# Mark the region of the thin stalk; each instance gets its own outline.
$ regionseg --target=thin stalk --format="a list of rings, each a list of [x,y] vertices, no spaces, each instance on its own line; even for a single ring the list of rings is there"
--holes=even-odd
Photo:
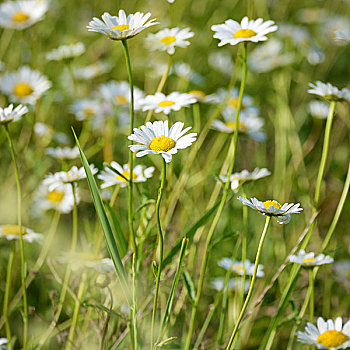
[[[264,241],[266,237],[269,225],[271,218],[272,217],[268,216],[266,218],[265,224],[260,240],[256,256],[254,269],[252,278],[248,292],[248,293],[242,308],[235,326],[228,344],[226,348],[226,350],[230,350],[233,342],[237,333],[246,309],[251,298],[256,279],[257,272],[263,245]]]
[[[245,260],[246,262],[247,252],[247,242],[248,222],[248,207],[244,205],[243,205],[242,211],[243,210],[243,225],[242,246],[242,261],[243,265],[242,284],[240,293],[239,306],[240,308],[243,302],[245,290],[246,267]],[[246,198],[244,191],[243,192],[243,197]]]
[[[21,260],[20,264],[21,276],[21,283],[23,294],[23,350],[27,350],[28,325],[28,312],[27,299],[25,279],[26,270],[25,263],[24,246],[22,224],[21,211],[22,205],[21,188],[19,175],[17,162],[14,148],[8,127],[8,124],[4,124],[5,131],[9,144],[12,159],[14,167],[16,180],[17,190],[17,218],[19,230],[19,234],[20,256]]]
[[[230,187],[230,181],[227,181],[224,188],[219,207],[210,227],[207,238],[202,262],[200,275],[195,302],[193,303],[188,335],[186,341],[185,350],[189,350],[191,345],[192,337],[196,315],[201,295],[204,282],[205,272],[208,260],[210,243],[224,208]],[[228,171],[227,178],[230,179],[233,172],[235,162],[238,136],[239,117],[241,109],[246,80],[247,70],[247,44],[244,42],[242,58],[242,76],[235,121],[237,127],[235,129],[232,139],[231,144],[233,151],[230,166]]]
[[[309,276],[309,288],[310,292],[309,309],[309,320],[312,324],[313,323],[314,313],[314,281],[313,270],[310,268],[308,272]]]
[[[157,226],[159,250],[159,261],[156,280],[156,286],[154,298],[153,309],[152,313],[151,336],[151,350],[153,350],[154,344],[154,324],[156,312],[158,298],[160,282],[161,273],[163,258],[163,237],[161,225],[160,214],[160,205],[161,201],[166,180],[166,162],[162,156],[162,168],[161,183],[159,188],[157,201],[156,204],[156,212]]]

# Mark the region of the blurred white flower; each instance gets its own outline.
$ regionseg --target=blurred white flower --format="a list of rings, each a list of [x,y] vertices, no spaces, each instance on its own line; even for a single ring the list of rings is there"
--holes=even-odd
[[[336,41],[340,43],[338,44],[344,45],[348,44],[350,41],[350,29],[346,29],[348,30],[336,30],[334,33],[335,35],[334,40]]]
[[[194,71],[189,64],[182,62],[178,62],[171,66],[171,68],[169,74],[174,74],[180,77],[185,80],[187,80],[200,85],[204,83],[205,82],[205,78],[201,75]]]
[[[76,101],[72,104],[71,108],[71,112],[75,115],[77,120],[80,121],[88,120],[93,118],[102,116],[105,112],[103,107],[101,103],[98,99],[94,98],[85,98]]]
[[[328,44],[334,42],[334,40],[336,36],[335,32],[340,31],[346,31],[350,30],[350,21],[348,17],[339,15],[338,15],[333,14],[324,20],[324,22],[321,27],[322,37]],[[342,45],[343,43],[340,41],[335,41],[336,44]]]
[[[74,148],[66,147],[58,147],[54,148],[47,148],[45,152],[48,155],[56,159],[64,160],[62,159],[74,159],[79,158],[80,155],[78,147],[72,147]]]
[[[16,225],[6,224],[8,225],[0,225],[0,239],[5,238],[10,241],[13,240],[19,240],[20,238],[20,232],[19,227],[20,226]],[[36,242],[41,243],[43,240],[43,235],[38,233],[36,233],[32,230],[23,226],[22,227],[22,236],[24,241],[29,243]]]
[[[242,261],[233,260],[229,258],[222,258],[218,263],[218,265],[226,269],[226,270],[230,269],[236,273],[240,275],[243,275],[245,269],[245,275],[250,275],[252,276],[254,272],[254,263],[251,263],[249,259],[246,259],[244,265]],[[257,273],[256,277],[264,277],[264,272],[263,270],[264,266],[259,264],[258,266]]]
[[[113,65],[109,63],[101,61],[91,65],[83,67],[75,68],[73,70],[73,74],[76,79],[85,80],[89,80],[108,72],[112,69]]]
[[[14,110],[12,104],[7,107],[3,109],[3,108],[0,107],[0,125],[18,121],[22,116],[23,115],[28,112],[28,108],[27,107],[22,105],[18,105]]]
[[[321,119],[325,119],[328,117],[329,109],[329,104],[325,102],[316,100],[312,101],[310,101],[308,108],[311,115],[316,118]]]
[[[212,95],[206,95],[203,91],[199,90],[192,90],[187,92],[195,98],[197,102],[204,103],[214,103],[216,100],[216,96]]]
[[[329,83],[324,83],[320,81],[316,81],[315,85],[314,83],[309,83],[309,87],[312,88],[308,90],[308,93],[314,94],[322,97],[330,101],[350,101],[350,90],[346,88],[344,88],[341,90],[334,86]]]
[[[296,263],[303,266],[308,267],[318,266],[326,264],[334,263],[334,259],[332,257],[322,254],[315,256],[315,253],[313,252],[306,253],[305,250],[301,249],[297,254],[298,255],[291,255],[288,257],[290,262],[292,263]]]
[[[242,286],[243,279],[241,278],[236,277],[236,278],[229,279],[227,285],[228,290],[239,290],[243,287]],[[224,278],[215,278],[211,280],[211,287],[217,291],[221,291],[223,289],[224,285]],[[245,293],[249,291],[250,281],[246,279],[244,285],[244,289]]]
[[[217,51],[219,52],[213,52],[209,53],[208,60],[209,65],[214,69],[219,71],[224,74],[228,76],[231,76],[233,72],[234,66],[231,55],[227,53],[221,51]]]
[[[340,280],[346,281],[350,282],[350,260],[339,260],[334,263],[332,267],[334,271],[338,276]]]
[[[83,43],[79,42],[78,43],[69,45],[63,45],[51,51],[46,54],[46,59],[48,60],[52,60],[57,61],[69,59],[80,56],[81,55],[85,52],[85,46]]]
[[[5,350],[7,349],[8,339],[6,338],[0,338],[0,350]]]

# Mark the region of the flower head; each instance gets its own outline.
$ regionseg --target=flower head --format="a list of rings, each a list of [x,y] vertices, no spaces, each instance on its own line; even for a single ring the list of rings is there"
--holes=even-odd
[[[321,316],[317,320],[317,327],[308,321],[305,332],[300,331],[295,334],[298,338],[298,341],[304,344],[309,344],[317,347],[317,349],[330,349],[328,350],[347,349],[350,345],[350,321],[346,322],[342,327],[342,318],[338,316],[335,320],[329,319],[326,322]]]
[[[0,350],[6,350],[8,342],[8,339],[6,338],[0,338]]]
[[[242,288],[242,284],[243,280],[242,278],[237,277],[235,278],[229,279],[227,285],[228,290],[239,290]],[[223,289],[224,285],[224,278],[215,278],[211,280],[211,285],[215,290],[220,291]],[[244,283],[244,289],[245,293],[249,291],[250,281],[246,279]]]
[[[186,135],[184,134],[192,128],[190,127],[183,129],[184,123],[180,122],[176,122],[169,130],[168,121],[156,121],[152,123],[150,121],[139,129],[134,127],[134,133],[128,137],[131,140],[141,144],[139,145],[131,145],[129,146],[132,152],[139,152],[135,155],[138,157],[142,157],[148,154],[160,154],[168,164],[172,159],[172,155],[176,154],[179,149],[184,149],[190,146],[196,139],[197,133],[190,133]]]
[[[47,148],[46,150],[46,154],[49,155],[54,158],[57,159],[63,160],[64,159],[74,159],[79,158],[80,154],[77,146],[72,148],[68,147],[57,147],[55,148]]]
[[[310,83],[309,86],[311,89],[308,90],[309,93],[314,94],[320,96],[329,101],[350,101],[350,90],[346,88],[344,88],[341,90],[334,86],[329,83],[324,83],[320,81],[317,81],[316,84]]]
[[[218,265],[226,269],[226,270],[230,269],[240,275],[243,275],[245,269],[245,275],[253,275],[254,271],[254,263],[251,263],[249,259],[246,259],[244,264],[242,261],[233,260],[229,258],[222,258],[218,263]],[[258,264],[258,268],[257,273],[257,277],[264,277],[263,265]]]
[[[78,43],[69,45],[63,45],[51,51],[46,54],[46,59],[49,60],[58,61],[71,59],[75,57],[77,57],[81,55],[85,52],[85,47],[83,43],[79,42]]]
[[[310,102],[308,108],[311,115],[316,118],[321,119],[326,119],[328,116],[329,109],[329,105],[325,102],[316,100]]]
[[[305,250],[301,250],[296,254],[298,255],[291,255],[288,257],[290,262],[292,263],[296,263],[305,267],[310,267],[333,263],[334,259],[332,257],[322,254],[315,256],[315,253],[312,252],[306,253]]]
[[[5,238],[10,241],[13,240],[19,240],[20,238],[20,229],[18,225],[15,225],[7,224],[5,225],[0,225],[0,239]],[[22,227],[22,234],[23,240],[30,243],[35,242],[42,242],[43,238],[43,234],[36,233],[32,230],[23,226]]]
[[[210,28],[217,33],[214,34],[214,38],[220,39],[222,41],[217,46],[222,46],[226,44],[235,45],[241,42],[246,41],[256,42],[263,41],[267,40],[266,34],[276,31],[278,29],[277,25],[274,25],[274,21],[270,20],[265,22],[260,17],[256,20],[249,20],[248,17],[244,17],[241,21],[241,24],[231,19],[226,20],[224,24],[214,25]]]
[[[13,105],[12,104],[7,107],[3,109],[3,108],[0,107],[0,125],[9,123],[13,121],[18,121],[21,117],[23,115],[28,112],[28,108],[26,106],[20,105],[13,109]]]
[[[113,16],[106,12],[102,16],[102,21],[95,17],[89,23],[87,27],[89,31],[99,32],[114,40],[122,40],[127,39],[133,37],[139,33],[143,30],[153,25],[158,24],[155,19],[148,21],[151,16],[149,12],[145,14],[140,12],[126,16],[124,10],[119,10],[119,16]]]
[[[350,282],[350,260],[339,260],[341,261],[336,261],[333,266],[332,265],[334,271],[340,280]]]
[[[334,32],[335,36],[334,40],[342,45],[345,45],[349,43],[350,41],[350,29],[345,29],[343,30],[337,30]]]
[[[287,224],[290,220],[291,214],[297,214],[299,213],[304,209],[300,208],[300,203],[295,204],[293,203],[290,204],[286,203],[282,205],[277,202],[278,201],[272,200],[268,200],[264,202],[260,201],[256,198],[251,198],[251,200],[241,197],[236,198],[241,201],[245,205],[249,206],[251,208],[260,212],[261,214],[269,216],[274,216],[277,218],[277,222],[281,224]]]

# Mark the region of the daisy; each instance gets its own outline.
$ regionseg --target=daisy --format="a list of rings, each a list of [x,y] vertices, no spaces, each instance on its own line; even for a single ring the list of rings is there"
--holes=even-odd
[[[329,105],[326,103],[321,101],[315,100],[310,102],[308,108],[311,115],[316,118],[321,119],[325,119],[328,117],[329,109]]]
[[[74,159],[79,158],[80,155],[78,147],[72,147],[74,148],[66,147],[58,147],[54,148],[47,148],[45,152],[48,155],[56,159],[64,160],[62,159]]]
[[[254,271],[254,263],[251,263],[249,259],[246,259],[246,260],[244,265],[242,261],[233,260],[229,258],[222,258],[218,263],[218,265],[226,269],[226,270],[230,269],[240,275],[244,275],[244,267],[245,269],[245,274],[248,275],[253,275]],[[257,273],[257,277],[264,277],[264,272],[263,270],[264,266],[259,264],[258,267]]]
[[[2,75],[0,81],[0,90],[7,95],[8,95],[11,101],[23,103],[34,104],[43,94],[47,90],[51,87],[51,82],[43,75],[39,72],[31,69],[27,66],[22,66],[15,72],[7,72]]]
[[[190,45],[190,42],[186,40],[194,36],[194,33],[190,31],[190,28],[181,29],[176,27],[169,29],[167,28],[162,30],[155,34],[149,34],[146,40],[149,46],[152,50],[167,51],[168,54],[171,55],[175,53],[175,46],[184,48]]]
[[[231,175],[230,180],[231,184],[231,188],[232,190],[236,190],[239,186],[248,181],[253,181],[271,175],[271,172],[266,168],[258,169],[260,168],[255,168],[252,172],[248,172],[250,171],[244,169],[240,172],[237,172]],[[221,176],[219,177],[222,182],[225,183],[229,180],[228,179],[227,175],[225,176]]]
[[[20,232],[19,227],[20,226],[16,225],[6,224],[8,225],[0,225],[0,239],[5,238],[10,241],[13,240],[19,240],[20,238]],[[23,240],[30,243],[35,242],[41,243],[43,239],[43,235],[38,233],[36,233],[32,230],[23,226],[22,227],[22,234]]]
[[[75,79],[82,80],[89,80],[106,73],[110,71],[113,67],[114,66],[110,63],[109,63],[101,61],[91,65],[83,67],[76,68],[73,70],[73,74],[75,78]]]
[[[102,189],[119,184],[123,187],[127,187],[129,181],[125,180],[130,178],[130,170],[128,164],[124,164],[123,167],[113,160],[111,163],[111,167],[117,170],[117,171],[124,176],[121,176],[117,173],[108,167],[105,167],[103,171],[97,177],[104,182],[101,186]],[[132,173],[133,182],[145,182],[148,178],[152,177],[155,168],[153,167],[146,168],[141,165],[137,165],[134,169]]]
[[[44,0],[26,0],[22,1],[9,1],[5,2],[0,5],[0,27],[10,28],[19,30],[24,29],[28,27],[41,20],[46,12],[48,8],[48,2]]]
[[[206,95],[203,91],[199,90],[191,90],[187,93],[193,96],[196,100],[197,102],[206,103],[211,103],[216,101],[216,96],[214,95]]]
[[[328,349],[332,350],[343,349],[347,349],[350,345],[350,321],[346,322],[342,327],[342,318],[338,316],[335,320],[329,319],[326,322],[321,316],[317,320],[317,327],[309,322],[305,328],[305,332],[297,332],[296,335],[298,337],[298,341],[304,344],[309,344],[315,346],[319,349]]]
[[[148,21],[151,16],[149,12],[145,14],[140,12],[126,16],[124,10],[119,10],[119,16],[112,16],[106,12],[102,15],[102,21],[95,17],[89,23],[87,27],[88,31],[92,31],[101,33],[114,40],[122,40],[127,39],[133,37],[139,33],[143,30],[151,26],[160,23],[153,19]]]
[[[23,115],[28,112],[28,108],[27,107],[22,105],[18,105],[14,110],[12,104],[7,107],[3,109],[3,108],[0,107],[0,125],[9,123],[13,121],[18,121],[21,117]]]
[[[180,110],[182,107],[186,107],[193,103],[196,103],[196,99],[189,94],[185,93],[173,92],[168,95],[167,96],[160,92],[156,92],[156,95],[149,95],[144,99],[139,102],[143,105],[142,111],[150,110],[154,110],[156,114],[162,112],[168,115],[172,110],[176,111]]]
[[[227,52],[217,51],[219,52],[213,52],[209,54],[208,58],[208,62],[211,67],[212,68],[227,76],[231,76],[232,73],[234,69],[234,63],[233,63],[231,55]]]
[[[329,101],[350,101],[350,90],[346,88],[344,88],[341,90],[334,86],[329,83],[324,83],[320,81],[318,81],[314,84],[309,82],[309,87],[312,88],[308,90],[309,93],[317,95],[322,97]]]
[[[183,79],[194,83],[198,85],[200,85],[204,84],[205,80],[205,78],[201,75],[193,70],[190,65],[184,62],[177,62],[171,67],[169,75],[170,74],[174,74]]]
[[[101,116],[103,113],[103,108],[99,100],[98,100],[94,98],[84,98],[86,99],[82,99],[75,101],[71,107],[71,111],[75,116],[78,121],[82,121],[94,118],[94,117]]]
[[[8,339],[6,338],[0,338],[0,350],[5,350],[7,349],[7,345],[6,344],[8,343]]]
[[[276,31],[279,28],[273,23],[275,22],[270,20],[263,23],[263,19],[259,18],[256,20],[248,20],[248,17],[244,17],[240,24],[232,19],[226,20],[224,24],[214,25],[210,28],[217,33],[214,34],[214,38],[220,39],[222,41],[217,46],[222,46],[226,44],[235,45],[241,42],[246,41],[256,42],[263,41],[267,40],[266,34]]]
[[[233,278],[228,280],[227,286],[228,290],[232,290],[241,289],[243,280],[240,278]],[[215,278],[211,280],[211,284],[212,288],[218,291],[222,290],[224,286],[224,278]],[[245,293],[249,291],[250,281],[245,279],[244,288]]]
[[[301,250],[296,254],[298,255],[291,255],[288,257],[290,262],[292,263],[296,263],[305,267],[307,267],[312,266],[310,267],[316,266],[333,263],[335,261],[332,257],[321,254],[317,256],[316,257],[314,252],[312,252],[306,253],[305,250]]]
[[[190,146],[196,139],[197,133],[190,133],[186,135],[184,134],[192,128],[190,127],[183,129],[184,123],[180,122],[176,122],[169,130],[168,121],[155,121],[146,123],[146,127],[142,125],[140,129],[134,127],[134,133],[128,137],[131,140],[141,144],[142,145],[131,145],[129,146],[132,152],[138,152],[135,157],[142,157],[148,154],[160,154],[168,164],[172,159],[172,155],[176,154],[179,149],[184,149]]]
[[[346,29],[344,30],[336,30],[334,33],[335,37],[334,40],[344,45],[348,44],[350,41],[350,29]]]
[[[70,59],[82,55],[85,51],[85,46],[83,43],[79,42],[78,43],[69,45],[63,45],[58,47],[58,48],[51,51],[46,54],[46,59],[49,60],[57,61]]]
[[[251,198],[251,200],[241,197],[236,198],[241,201],[245,205],[249,206],[251,208],[260,212],[261,214],[269,216],[274,216],[277,218],[277,222],[281,224],[287,224],[290,220],[291,214],[297,214],[301,212],[304,208],[300,208],[300,203],[295,204],[293,203],[289,204],[287,203],[280,205],[277,201],[273,200],[268,200],[264,202],[260,201],[256,198]]]

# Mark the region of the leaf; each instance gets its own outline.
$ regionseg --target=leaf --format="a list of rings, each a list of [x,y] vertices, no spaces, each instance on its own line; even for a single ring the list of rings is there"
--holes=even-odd
[[[157,278],[158,272],[158,266],[156,261],[152,261],[152,268],[155,280]]]
[[[126,175],[124,175],[118,171],[118,170],[114,168],[109,164],[107,162],[103,162],[103,166],[108,168],[115,173],[121,177],[127,182],[129,182],[129,179],[124,176]]]
[[[103,305],[97,304],[92,304],[85,302],[83,302],[82,305],[84,307],[89,307],[96,308],[109,314],[114,315],[122,319],[127,322],[128,320],[128,318],[121,314],[113,310],[113,309],[111,310]]]
[[[184,271],[183,274],[184,281],[191,303],[194,303],[196,298],[196,293],[193,281],[192,280],[192,279],[187,271]]]
[[[172,342],[176,339],[178,338],[176,337],[171,337],[169,338],[168,338],[156,344],[155,345],[155,346],[160,348],[165,346],[166,345],[167,345]]]

